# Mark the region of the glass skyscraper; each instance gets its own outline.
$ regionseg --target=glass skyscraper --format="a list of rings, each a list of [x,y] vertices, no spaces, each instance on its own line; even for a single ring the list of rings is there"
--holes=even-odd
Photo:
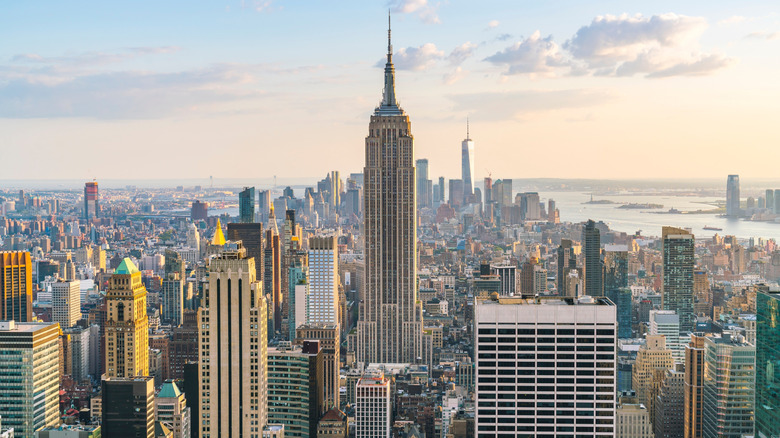
[[[695,241],[692,233],[686,230],[672,227],[663,227],[662,231],[663,243],[663,278],[662,301],[664,310],[674,310],[680,318],[680,333],[688,333],[694,331],[695,323],[695,316],[693,312],[693,286],[694,252]]]
[[[245,187],[244,190],[239,193],[239,215],[241,223],[255,223],[255,187]]]
[[[603,296],[604,294],[602,263],[600,256],[600,231],[595,225],[594,220],[588,220],[583,229],[582,234],[582,250],[584,258],[584,291],[586,295],[595,296]]]
[[[780,289],[760,285],[756,297],[757,321],[756,332],[756,382],[755,433],[756,437],[767,437],[780,436]]]

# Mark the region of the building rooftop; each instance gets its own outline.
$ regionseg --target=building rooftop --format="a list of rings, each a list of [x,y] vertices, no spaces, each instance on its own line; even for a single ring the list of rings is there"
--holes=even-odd
[[[11,331],[16,332],[25,332],[32,333],[44,328],[46,328],[57,323],[45,322],[27,322],[5,321],[0,321],[0,332],[7,332]]]
[[[135,273],[139,271],[135,264],[134,264],[130,258],[124,258],[120,264],[114,272],[115,274],[126,275]]]
[[[178,398],[182,394],[175,382],[171,381],[166,381],[163,385],[160,391],[157,395],[158,398]]]
[[[541,296],[533,298],[507,297],[497,297],[494,292],[494,297],[479,300],[479,304],[484,305],[500,304],[501,305],[562,305],[566,306],[573,305],[592,305],[615,306],[610,300],[604,297],[600,297],[582,296],[578,298],[551,296]]]

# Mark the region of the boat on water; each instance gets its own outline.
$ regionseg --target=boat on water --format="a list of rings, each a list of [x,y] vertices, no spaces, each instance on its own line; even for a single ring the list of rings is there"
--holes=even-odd
[[[703,230],[716,231],[723,231],[723,229],[721,228],[707,225],[703,227]]]

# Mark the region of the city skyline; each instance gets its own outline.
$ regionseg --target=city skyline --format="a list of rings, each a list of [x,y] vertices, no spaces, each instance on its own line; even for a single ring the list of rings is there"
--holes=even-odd
[[[0,35],[16,43],[0,51],[0,120],[7,159],[2,169],[5,179],[26,179],[31,175],[12,163],[27,159],[34,149],[39,171],[47,178],[193,177],[206,174],[221,178],[256,174],[250,160],[205,160],[217,148],[226,156],[241,154],[278,162],[274,172],[284,175],[318,174],[313,165],[359,171],[364,108],[375,105],[382,33],[375,28],[389,7],[394,18],[398,80],[405,90],[403,106],[416,115],[417,157],[431,159],[431,175],[457,176],[466,117],[471,120],[471,134],[478,146],[475,182],[488,174],[516,177],[637,178],[710,177],[737,172],[745,179],[769,177],[780,153],[770,147],[779,137],[772,129],[771,108],[777,97],[771,84],[777,65],[771,61],[778,48],[777,15],[771,4],[756,1],[736,5],[655,3],[635,11],[613,2],[520,8],[506,1],[485,6],[459,2],[443,4],[417,0],[374,4],[352,3],[345,13],[318,3],[303,6],[281,1],[156,6],[151,13],[141,8],[99,4],[73,9],[60,4],[7,6]],[[552,148],[571,160],[517,171],[511,163],[542,160]],[[735,146],[745,153],[725,160],[700,160]],[[109,150],[129,150],[123,167],[111,166]],[[302,162],[283,159],[290,148],[311,158]],[[303,117],[313,128],[300,134],[295,128]],[[355,154],[337,155],[329,151],[345,147]],[[43,34],[57,34],[59,38],[39,38]],[[664,160],[672,152],[678,160]],[[179,154],[183,146],[193,153]],[[697,158],[695,167],[685,160]]]

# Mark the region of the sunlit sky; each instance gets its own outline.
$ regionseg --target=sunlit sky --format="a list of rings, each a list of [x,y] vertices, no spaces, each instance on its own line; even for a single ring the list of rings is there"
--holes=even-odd
[[[362,171],[368,120],[381,95],[388,9],[392,12],[397,97],[411,118],[417,158],[429,158],[431,176],[460,177],[460,148],[468,116],[476,149],[476,177],[553,178],[722,178],[734,172],[743,179],[776,177],[780,158],[780,19],[778,2],[734,1],[467,1],[463,0],[339,1],[246,0],[242,1],[60,1],[4,2],[0,9],[0,179],[84,179],[286,177],[324,176],[329,169],[346,173]]]

